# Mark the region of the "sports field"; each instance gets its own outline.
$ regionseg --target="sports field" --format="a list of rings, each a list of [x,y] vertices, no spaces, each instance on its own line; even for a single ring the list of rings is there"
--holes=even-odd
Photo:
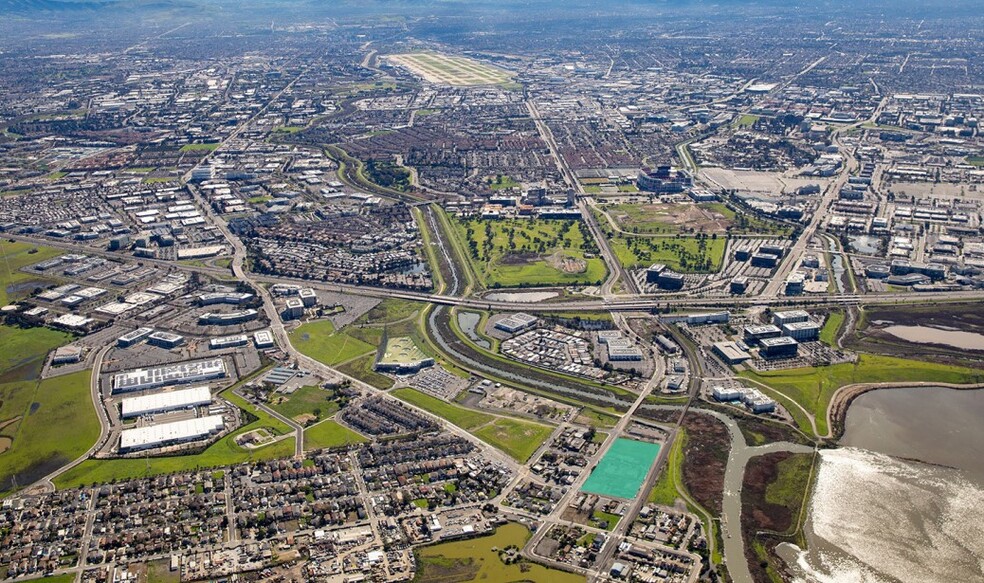
[[[582,487],[582,491],[601,495],[626,499],[634,499],[660,449],[660,445],[651,443],[621,438],[616,440],[593,471]]]
[[[388,57],[392,62],[408,69],[413,73],[430,82],[458,86],[487,85],[506,83],[511,82],[511,73],[502,69],[465,57],[446,55],[429,52],[392,55]]]

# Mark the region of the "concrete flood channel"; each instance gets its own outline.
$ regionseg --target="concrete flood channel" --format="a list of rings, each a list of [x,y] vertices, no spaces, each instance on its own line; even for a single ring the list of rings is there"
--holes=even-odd
[[[725,473],[721,523],[725,562],[731,579],[736,583],[752,583],[753,579],[745,558],[744,543],[741,533],[741,489],[747,464],[754,457],[779,452],[802,453],[814,453],[814,448],[807,446],[785,442],[779,442],[753,447],[749,447],[736,422],[730,417],[719,412],[703,409],[691,409],[690,414],[702,414],[709,415],[719,420],[728,428],[731,438],[731,449]],[[664,406],[653,409],[679,410],[679,407]]]

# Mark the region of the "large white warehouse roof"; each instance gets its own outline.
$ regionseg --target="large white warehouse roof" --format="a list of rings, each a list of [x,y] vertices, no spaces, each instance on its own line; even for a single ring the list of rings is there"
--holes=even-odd
[[[152,394],[124,399],[121,403],[122,417],[126,418],[139,416],[147,414],[209,404],[211,400],[211,393],[208,386],[201,386],[192,388]]]
[[[125,430],[121,431],[120,446],[120,451],[127,451],[150,448],[156,446],[193,440],[221,430],[224,425],[222,415],[212,415],[210,416]]]

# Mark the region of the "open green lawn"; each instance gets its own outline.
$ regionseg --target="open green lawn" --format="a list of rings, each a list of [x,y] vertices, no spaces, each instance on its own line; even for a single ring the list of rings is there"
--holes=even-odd
[[[536,423],[504,417],[500,417],[491,423],[477,429],[473,433],[482,440],[498,448],[518,461],[525,462],[543,443],[552,433],[553,427]]]
[[[327,420],[304,429],[304,451],[329,448],[365,442],[366,438],[332,420]]]
[[[653,203],[629,203],[603,204],[592,210],[606,233],[612,234],[611,224],[601,213],[606,213],[624,231],[635,234],[646,235],[667,235],[703,233],[723,235],[727,233],[778,236],[787,236],[791,230],[788,226],[735,210],[723,202],[680,203],[651,202]]]
[[[39,375],[49,351],[70,342],[73,338],[70,334],[48,328],[32,328],[28,329],[7,326],[0,324],[0,383],[35,380]],[[0,414],[0,422],[5,417]]]
[[[826,344],[832,346],[836,346],[836,338],[839,331],[845,320],[845,314],[841,311],[834,311],[829,314],[820,333],[820,340]]]
[[[650,238],[617,236],[610,239],[610,245],[623,266],[627,268],[644,268],[656,263],[662,263],[672,270],[683,273],[707,273],[719,271],[723,261],[726,245],[725,238],[666,237]]]
[[[744,114],[737,120],[737,124],[739,127],[748,128],[752,127],[760,118],[758,116],[750,114]]]
[[[461,242],[461,248],[486,287],[507,287],[581,284],[588,285],[600,284],[608,273],[604,263],[598,256],[597,246],[582,221],[547,220],[533,219],[487,220],[477,218],[453,219],[454,234]]]
[[[293,419],[306,414],[314,415],[319,420],[329,417],[337,411],[339,405],[332,401],[333,392],[314,386],[305,386],[295,390],[291,395],[275,395],[271,401],[270,407],[286,417]]]
[[[88,460],[57,478],[54,484],[61,490],[90,484],[145,477],[204,468],[226,466],[246,462],[289,457],[294,454],[295,445],[293,436],[253,450],[240,447],[234,440],[235,436],[264,427],[271,433],[282,435],[291,431],[287,425],[247,402],[228,389],[221,394],[224,398],[254,416],[256,420],[223,437],[200,453],[191,455],[134,459]]]
[[[220,144],[216,143],[194,143],[183,145],[180,149],[181,152],[201,151],[213,151],[217,149]]]
[[[839,364],[825,367],[803,368],[761,373],[743,371],[740,375],[765,384],[795,401],[816,417],[817,432],[827,434],[826,413],[833,395],[839,387],[857,383],[924,382],[935,382],[959,384],[984,383],[984,369],[974,369],[929,362],[877,355],[861,354],[857,363]],[[812,430],[807,420],[796,412],[795,407],[788,407],[797,419],[800,428],[809,434]]]
[[[314,359],[329,365],[334,365],[374,351],[376,347],[342,332],[337,333],[331,321],[327,320],[321,320],[304,324],[289,334],[291,342],[300,352]]]
[[[509,583],[573,583],[586,581],[582,576],[524,561],[517,564],[507,565],[499,558],[499,552],[508,547],[522,548],[532,535],[523,524],[510,523],[497,528],[493,535],[466,540],[438,544],[418,549],[415,553],[419,570],[414,583],[476,583],[481,581]]]
[[[40,247],[32,244],[5,240],[0,240],[0,297],[0,306],[6,305],[10,302],[18,300],[31,294],[35,287],[44,286],[52,282],[45,279],[40,273],[36,276],[32,274],[21,272],[21,268],[43,261],[62,254],[61,250],[48,247]]]
[[[0,420],[10,423],[0,430],[0,434],[12,438],[10,449],[0,455],[0,492],[7,493],[13,489],[13,478],[19,487],[27,485],[82,455],[97,440],[100,430],[99,422],[90,397],[90,371],[80,372],[46,379],[25,381],[0,385]]]
[[[499,449],[521,462],[525,462],[548,437],[553,431],[553,427],[528,421],[496,416],[473,410],[435,398],[415,390],[407,388],[393,390],[394,396],[421,408],[471,432],[482,440]]]
[[[469,430],[490,423],[496,418],[492,415],[469,409],[458,405],[452,404],[410,388],[401,388],[393,391],[394,396],[434,414],[464,429]]]
[[[347,375],[357,378],[370,385],[380,389],[388,389],[393,386],[394,382],[391,378],[374,371],[373,366],[375,362],[375,355],[368,355],[338,366],[338,370]]]
[[[365,324],[371,324],[380,325],[384,323],[390,323],[405,319],[413,315],[425,306],[423,303],[391,298],[382,301],[354,322],[351,326]]]

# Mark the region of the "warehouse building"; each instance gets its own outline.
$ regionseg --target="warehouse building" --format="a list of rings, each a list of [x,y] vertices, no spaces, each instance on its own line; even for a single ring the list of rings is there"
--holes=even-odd
[[[529,314],[523,313],[517,313],[498,321],[495,325],[495,328],[513,334],[531,328],[536,325],[538,318]]]
[[[712,345],[713,352],[721,358],[726,363],[730,365],[736,365],[750,359],[751,355],[747,352],[743,350],[733,341],[717,342]]]
[[[121,432],[119,451],[124,453],[194,441],[219,432],[224,428],[224,423],[221,415],[210,416],[125,430]]]
[[[121,403],[121,415],[124,419],[188,408],[209,405],[212,400],[211,392],[208,386],[199,386],[193,388],[185,389],[123,399]]]
[[[226,370],[224,361],[220,358],[201,361],[187,362],[159,367],[136,369],[112,375],[112,394],[144,390],[169,385],[184,384],[226,377]]]

